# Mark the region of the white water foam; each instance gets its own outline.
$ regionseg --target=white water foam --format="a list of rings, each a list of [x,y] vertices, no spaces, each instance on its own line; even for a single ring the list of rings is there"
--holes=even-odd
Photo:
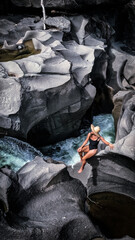
[[[72,166],[80,161],[80,158],[77,152],[77,148],[82,145],[86,138],[88,133],[92,130],[90,128],[88,129],[82,130],[80,136],[79,136],[75,138],[70,138],[63,141],[57,143],[53,145],[51,145],[41,148],[41,150],[44,154],[49,156],[53,159],[57,161],[61,161],[65,163],[66,165],[70,165]],[[96,115],[93,119],[93,122],[94,126],[100,126],[101,129],[100,134],[102,136],[109,142],[113,143],[115,138],[114,122],[113,118],[111,114],[102,114],[97,116]]]
[[[40,149],[42,153],[27,143],[11,137],[5,137],[0,139],[0,167],[5,166],[3,165],[8,165],[15,171],[19,170],[24,164],[34,159],[36,155],[46,158],[46,157],[50,157],[55,160],[64,162],[66,165],[70,165],[72,166],[81,160],[77,152],[77,148],[82,144],[87,136],[88,132],[92,130],[89,128],[90,129],[81,130],[80,135],[80,136],[74,138],[70,138],[52,145],[46,146]],[[100,125],[101,130],[100,134],[108,141],[113,143],[115,138],[114,127],[114,123],[113,118],[111,114],[103,114],[94,117],[93,122],[94,126],[98,125],[99,127]]]

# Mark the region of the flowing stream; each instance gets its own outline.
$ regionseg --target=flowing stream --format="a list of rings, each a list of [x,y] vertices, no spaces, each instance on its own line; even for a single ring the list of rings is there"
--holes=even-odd
[[[73,138],[73,137],[57,143],[53,145],[46,146],[41,148],[40,151],[36,149],[27,143],[21,141],[17,139],[15,139],[11,137],[6,137],[0,138],[0,167],[7,165],[9,166],[15,171],[19,170],[25,163],[30,161],[34,159],[37,155],[44,158],[49,157],[50,157],[57,161],[61,161],[65,163],[67,165],[73,165],[80,161],[80,160],[79,156],[77,152],[77,148],[82,144],[90,130],[90,127],[89,129],[81,130],[80,135],[80,136]],[[93,122],[94,126],[99,125],[101,129],[100,134],[108,141],[112,143],[114,142],[115,138],[114,123],[113,118],[111,114],[100,114],[102,115],[95,116],[93,120]]]
[[[53,145],[46,146],[40,149],[44,153],[44,155],[50,156],[53,159],[57,161],[61,161],[65,163],[67,165],[73,165],[80,161],[80,160],[79,156],[77,152],[77,148],[82,145],[82,144],[86,138],[88,133],[92,130],[89,128],[90,129],[81,130],[81,132],[80,136],[73,138],[73,137],[57,143]],[[101,129],[100,134],[102,136],[109,142],[114,143],[115,139],[115,135],[114,122],[113,118],[111,114],[103,114],[96,116],[93,118],[93,122],[94,126],[100,126]]]

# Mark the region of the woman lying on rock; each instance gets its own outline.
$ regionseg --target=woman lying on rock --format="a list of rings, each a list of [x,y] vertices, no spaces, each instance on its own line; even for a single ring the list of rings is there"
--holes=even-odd
[[[107,146],[108,144],[110,148],[113,149],[114,145],[106,141],[103,137],[98,134],[100,132],[100,128],[99,126],[93,127],[95,126],[91,124],[91,126],[92,132],[88,133],[86,140],[84,142],[81,147],[77,148],[79,149],[77,150],[81,158],[82,165],[78,172],[79,173],[81,173],[83,170],[86,163],[86,160],[90,158],[95,155],[96,155],[96,154],[98,150],[97,147],[98,149],[98,144],[100,140],[106,144]],[[89,145],[86,145],[88,141],[90,141]],[[85,155],[83,154],[86,153]]]

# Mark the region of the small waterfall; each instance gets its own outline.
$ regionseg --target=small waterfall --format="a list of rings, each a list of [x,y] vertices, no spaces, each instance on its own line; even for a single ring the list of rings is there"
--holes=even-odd
[[[46,17],[45,8],[44,3],[44,2],[45,1],[41,0],[41,4],[43,15],[43,28],[45,31],[46,27],[45,23]]]

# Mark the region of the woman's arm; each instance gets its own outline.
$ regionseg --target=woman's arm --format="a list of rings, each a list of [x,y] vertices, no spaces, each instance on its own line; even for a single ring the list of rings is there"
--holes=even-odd
[[[108,142],[102,137],[100,137],[100,140],[106,144],[107,146],[108,144],[110,148],[113,149],[114,147],[114,145]]]
[[[81,146],[82,147],[79,147],[77,151],[80,152],[82,149],[87,143],[92,133],[93,132],[89,133],[88,134],[86,140],[85,140]]]

